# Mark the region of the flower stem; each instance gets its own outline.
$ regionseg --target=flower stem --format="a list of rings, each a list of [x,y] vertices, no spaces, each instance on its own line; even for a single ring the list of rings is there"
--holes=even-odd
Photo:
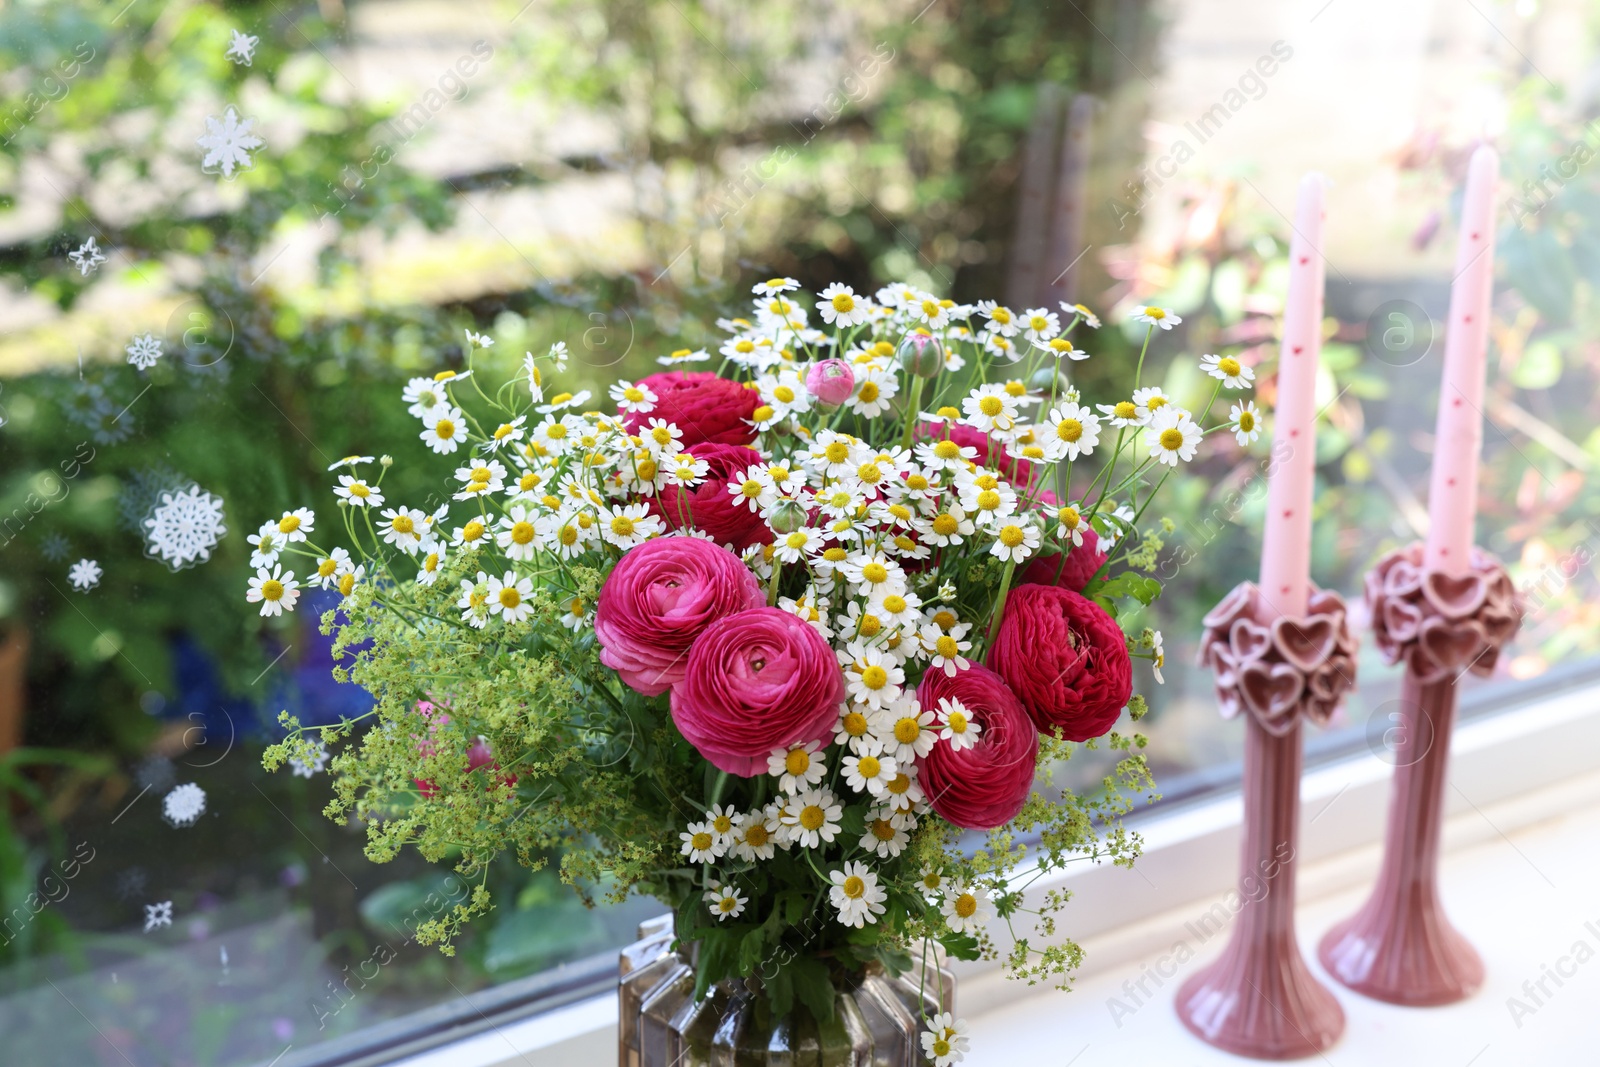
[[[920,402],[924,379],[918,375],[913,375],[902,440],[902,448],[909,448],[912,441]]]
[[[992,611],[988,636],[988,644],[992,647],[1002,618],[1006,600],[1016,564],[1014,560],[1008,560],[1002,574],[998,592]]]
[[[776,607],[778,597],[779,583],[783,561],[775,556],[773,560],[772,571],[768,584],[767,595],[767,606]]]

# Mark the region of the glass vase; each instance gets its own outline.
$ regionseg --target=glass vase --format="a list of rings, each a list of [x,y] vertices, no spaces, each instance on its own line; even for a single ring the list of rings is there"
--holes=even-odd
[[[752,982],[730,981],[713,986],[702,1000],[694,1000],[695,972],[691,958],[673,949],[670,916],[641,925],[638,942],[623,950],[619,962],[619,1067],[919,1067],[923,1062],[920,1039],[927,1018],[941,1011],[953,1011],[954,978],[941,956],[927,966],[926,981],[920,981],[919,965],[896,977],[876,968],[841,982],[834,991],[834,1018],[821,1024],[802,1008],[777,1019],[761,1008]]]

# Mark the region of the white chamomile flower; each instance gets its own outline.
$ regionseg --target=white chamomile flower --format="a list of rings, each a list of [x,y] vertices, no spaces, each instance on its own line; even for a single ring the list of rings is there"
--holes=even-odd
[[[287,541],[279,534],[277,523],[268,521],[255,533],[247,536],[246,541],[253,547],[249,565],[257,568],[269,566],[276,562]]]
[[[535,523],[539,543],[562,559],[572,559],[586,551],[596,538],[597,532],[592,522],[587,528],[577,522],[577,516],[563,512],[541,516]]]
[[[947,886],[941,909],[951,930],[957,933],[978,933],[991,916],[987,894],[982,889],[967,886],[957,882]]]
[[[1078,508],[1072,505],[1063,505],[1056,510],[1057,524],[1054,535],[1059,538],[1070,540],[1074,547],[1081,547],[1083,540],[1083,533],[1086,525]]]
[[[839,651],[838,655],[845,668],[847,689],[852,699],[875,708],[884,708],[893,704],[900,695],[905,678],[904,670],[892,653],[876,647],[869,647],[860,641],[853,641],[847,649]]]
[[[1193,422],[1188,413],[1171,406],[1156,412],[1145,433],[1145,445],[1160,462],[1176,467],[1180,460],[1186,462],[1192,459],[1203,436],[1201,429]]]
[[[455,528],[450,543],[455,546],[465,549],[481,548],[488,544],[488,528],[483,520],[476,518],[471,518],[463,526]]]
[[[1226,387],[1234,389],[1245,389],[1254,379],[1254,371],[1249,367],[1244,365],[1237,357],[1208,354],[1202,356],[1202,370],[1207,374],[1223,382]]]
[[[993,301],[981,301],[976,309],[988,319],[985,329],[988,333],[1009,337],[1013,336],[1018,332],[1019,327],[1015,313],[1008,308]]]
[[[692,863],[710,863],[721,857],[727,849],[707,822],[689,823],[686,831],[680,832],[681,854],[688,857]]]
[[[1169,330],[1176,325],[1181,323],[1182,319],[1171,311],[1157,306],[1138,306],[1131,315],[1135,321],[1165,330]]]
[[[441,564],[446,560],[447,549],[442,545],[436,545],[421,559],[417,581],[418,585],[429,586],[435,583],[439,576]]]
[[[1171,400],[1160,387],[1145,387],[1135,391],[1132,398],[1134,404],[1138,411],[1140,424],[1148,424],[1158,411],[1173,405]]]
[[[772,859],[775,854],[775,847],[780,837],[781,827],[776,809],[769,806],[741,816],[735,827],[730,851],[736,858],[748,861]]]
[[[477,333],[467,328],[464,332],[469,347],[480,347],[486,349],[492,347],[494,343],[493,339],[486,335]]]
[[[407,554],[414,555],[422,548],[428,527],[428,515],[422,509],[399,507],[384,510],[380,515],[380,521],[377,528],[384,542],[395,546]]]
[[[320,559],[314,575],[308,579],[308,584],[315,584],[318,588],[326,589],[335,584],[341,574],[354,569],[355,565],[347,551],[341,547],[334,547],[329,555]]]
[[[859,841],[860,847],[886,859],[898,856],[909,841],[909,835],[901,823],[909,818],[889,808],[875,808],[866,816],[866,829]]]
[[[1106,416],[1110,426],[1119,429],[1141,425],[1146,411],[1133,401],[1125,400],[1110,405],[1102,404],[1096,405],[1099,411]]]
[[[510,559],[517,561],[531,561],[539,550],[537,535],[537,515],[534,510],[523,505],[516,505],[500,520],[497,538],[498,545]]]
[[[1068,304],[1062,301],[1059,306],[1064,314],[1071,316],[1076,316],[1086,325],[1093,329],[1099,329],[1102,324],[1095,314],[1082,304]]]
[[[483,629],[487,624],[489,612],[487,588],[487,575],[479,570],[476,581],[461,579],[461,595],[456,605],[462,611],[461,620],[476,628]]]
[[[917,780],[918,770],[914,764],[900,764],[897,776],[887,785],[884,803],[898,812],[912,812],[920,809],[925,803],[925,795]]]
[[[1043,308],[1034,308],[1026,311],[1022,317],[1023,334],[1026,339],[1038,345],[1046,344],[1060,332],[1059,318],[1055,313]]]
[[[855,390],[845,402],[845,407],[852,412],[865,418],[874,418],[890,410],[892,399],[898,394],[899,382],[892,370],[876,366],[867,366],[858,374]]]
[[[971,624],[966,623],[956,624],[947,631],[935,622],[929,622],[922,627],[918,636],[924,650],[930,657],[929,669],[942,669],[947,676],[954,676],[958,671],[967,669],[971,664],[963,653],[971,650],[972,642],[963,639]]]
[[[849,328],[866,322],[870,314],[870,309],[866,302],[854,292],[852,288],[838,283],[833,283],[820,292],[817,303],[818,312],[825,323],[833,324],[841,328]]]
[[[568,347],[564,341],[557,341],[552,344],[546,356],[554,363],[557,371],[565,371],[570,355]]]
[[[300,594],[293,571],[285,573],[275,564],[270,572],[264,567],[258,568],[256,575],[248,581],[247,602],[262,604],[259,613],[263,616],[277,616],[286,611],[292,611]]]
[[[1164,644],[1161,632],[1157,630],[1147,629],[1143,635],[1143,642],[1152,652],[1154,656],[1152,670],[1153,675],[1158,684],[1164,684],[1164,678],[1161,673],[1164,666]]]
[[[531,614],[533,607],[530,599],[532,592],[532,580],[525,577],[519,580],[514,571],[506,571],[503,578],[489,577],[487,582],[488,604],[490,613],[500,615],[507,625],[523,621]]]
[[[1058,455],[1073,460],[1091,454],[1098,443],[1100,431],[1100,419],[1086,407],[1073,403],[1060,404],[1049,412],[1044,422],[1054,431],[1046,435],[1047,451],[1056,451]]]
[[[976,532],[974,524],[960,505],[952,501],[947,503],[937,514],[918,523],[916,529],[926,543],[942,547],[958,545]]]
[[[330,465],[327,469],[329,473],[342,467],[347,467],[352,468],[360,464],[373,462],[375,457],[369,456],[351,455],[343,458]]]
[[[867,792],[876,797],[884,793],[887,785],[898,773],[896,760],[892,757],[869,754],[845,756],[842,766],[846,784],[857,793]]]
[[[440,407],[433,412],[434,417],[431,422],[418,436],[437,454],[451,454],[467,439],[467,427],[464,414],[460,409],[451,407]]]
[[[733,805],[716,805],[706,812],[705,820],[726,848],[730,848],[735,844],[737,823],[741,815]]]
[[[767,296],[795,290],[799,288],[799,282],[795,279],[784,277],[779,277],[760,282],[752,287],[751,292],[758,296]]]
[[[408,413],[427,423],[435,420],[440,409],[448,409],[451,405],[443,384],[430,377],[417,377],[409,380],[402,393],[402,400],[409,405]]]
[[[1002,384],[988,383],[978,387],[962,400],[962,406],[965,416],[962,421],[986,434],[993,433],[1007,434],[1015,428],[1018,412],[1017,402],[1006,391]]]
[[[848,747],[850,751],[860,754],[876,754],[882,751],[883,743],[872,731],[874,708],[858,703],[845,705],[835,729],[834,739],[837,744]]]
[[[493,431],[488,447],[492,449],[498,449],[502,447],[513,447],[525,436],[523,427],[527,417],[519,415],[508,422],[502,423]]]
[[[672,352],[668,356],[658,357],[657,363],[666,366],[674,366],[687,363],[706,362],[712,357],[703,349],[694,350],[688,349],[680,349]]]
[[[969,711],[958,699],[948,697],[939,699],[936,715],[936,721],[939,728],[938,737],[948,743],[955,752],[977,745],[982,729],[981,725],[973,720]]]
[[[886,754],[902,766],[927,755],[938,739],[937,732],[933,729],[934,715],[932,711],[922,709],[914,696],[907,695],[878,713],[873,731],[883,740]]]
[[[788,799],[782,810],[780,821],[789,839],[805,848],[820,848],[823,843],[831,843],[839,832],[843,808],[829,790],[822,788],[807,790]]]
[[[773,750],[768,756],[768,774],[780,778],[779,787],[785,793],[796,794],[821,783],[826,773],[825,757],[819,752],[822,742],[813,741]]]
[[[649,505],[642,503],[636,503],[613,508],[605,507],[600,509],[599,522],[601,534],[606,541],[626,551],[663,531],[664,526],[660,518],[649,513]]]
[[[921,1034],[924,1055],[934,1061],[934,1067],[948,1067],[962,1060],[970,1044],[965,1021],[954,1019],[951,1013],[945,1012],[934,1016],[929,1022],[929,1029]]]
[[[1053,338],[1046,342],[1037,346],[1058,359],[1067,359],[1075,362],[1089,359],[1089,354],[1085,351],[1076,348],[1065,335]]]
[[[730,886],[722,886],[716,882],[702,895],[711,912],[720,921],[741,916],[749,899]]]
[[[876,923],[877,917],[885,912],[886,891],[878,884],[877,876],[859,861],[845,863],[842,869],[830,872],[831,887],[829,894],[830,903],[839,910],[839,920],[843,925],[860,928],[869,922]]]
[[[1236,403],[1231,405],[1229,413],[1232,431],[1239,445],[1248,446],[1258,439],[1261,433],[1261,426],[1259,414],[1253,401],[1247,401],[1242,404]]]
[[[96,561],[84,558],[73,564],[69,570],[68,579],[73,588],[81,592],[95,588],[99,583],[103,573],[102,569]]]
[[[923,293],[903,305],[914,321],[918,322],[932,330],[942,329],[949,324],[953,305],[948,301],[941,300],[931,294]]]
[[[1041,535],[1037,526],[1031,522],[1018,523],[1007,522],[999,525],[995,532],[995,538],[990,547],[990,553],[1004,561],[1018,564],[1033,555],[1037,550],[1041,542]]]
[[[586,601],[580,597],[574,597],[567,602],[566,608],[559,617],[562,627],[577,633],[592,625],[593,621],[593,616]]]
[[[285,543],[302,542],[307,541],[307,536],[314,531],[315,516],[311,509],[300,508],[292,511],[286,511],[275,525],[280,536]]]
[[[537,406],[536,411],[545,414],[549,414],[570,409],[580,408],[590,400],[592,395],[589,390],[581,390],[576,393],[563,392],[550,397],[547,403]]]
[[[610,398],[616,402],[619,411],[641,414],[651,412],[660,398],[647,386],[625,381],[621,381],[612,385],[609,390]]]

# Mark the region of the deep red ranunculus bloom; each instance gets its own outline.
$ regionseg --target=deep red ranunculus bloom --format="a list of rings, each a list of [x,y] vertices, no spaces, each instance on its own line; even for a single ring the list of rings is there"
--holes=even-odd
[[[1081,545],[1071,548],[1065,553],[1035,556],[1028,564],[1021,577],[1022,582],[1060,586],[1079,593],[1108,558],[1099,548],[1099,536],[1085,522]]]
[[[648,413],[624,413],[623,422],[629,433],[637,434],[655,418],[673,424],[682,431],[681,446],[686,447],[706,442],[729,445],[747,445],[756,439],[756,430],[749,422],[760,402],[759,392],[710,372],[674,372],[651,374],[635,384],[649,388],[659,398]]]
[[[969,829],[990,830],[1015,818],[1030,794],[1037,764],[1038,732],[1021,702],[998,674],[976,663],[950,677],[941,670],[926,671],[916,693],[923,710],[937,710],[941,697],[958,700],[981,729],[977,744],[958,752],[949,742],[939,741],[919,763],[919,783],[935,812],[954,825]]]
[[[747,468],[763,462],[760,452],[741,446],[701,443],[685,450],[708,463],[705,479],[691,489],[685,490],[674,484],[666,487],[648,501],[652,512],[673,529],[691,527],[706,532],[719,545],[730,545],[740,552],[754,544],[771,542],[774,536],[759,513],[751,509],[745,502],[730,495],[729,482],[739,480]]]
[[[765,603],[761,585],[739,558],[723,548],[696,537],[666,536],[649,540],[624,554],[601,587],[596,606],[595,628],[602,663],[616,671],[626,684],[649,697],[665,692],[685,675],[689,647],[705,628],[718,618]]]
[[[843,673],[829,643],[806,622],[788,611],[763,606],[720,618],[705,629],[690,648],[686,675],[672,688],[671,715],[680,732],[709,761],[722,770],[748,778],[765,772],[771,750],[830,738],[846,695]]]
[[[999,630],[986,662],[1009,683],[1041,732],[1059,732],[1066,740],[1083,741],[1105,734],[1116,721],[1132,694],[1131,662],[1123,632],[1112,617],[1096,603],[1071,590],[1055,586],[1024,584],[1010,591]]]

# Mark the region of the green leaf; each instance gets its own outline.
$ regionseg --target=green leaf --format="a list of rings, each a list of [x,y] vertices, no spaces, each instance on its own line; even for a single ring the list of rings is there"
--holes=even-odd
[[[976,960],[980,958],[979,942],[972,935],[951,933],[938,938],[940,942],[952,957],[964,960]]]
[[[833,1018],[835,990],[827,967],[821,960],[808,956],[794,958],[787,967],[791,971],[794,993],[799,1001],[807,1007],[818,1022],[828,1022]]]

